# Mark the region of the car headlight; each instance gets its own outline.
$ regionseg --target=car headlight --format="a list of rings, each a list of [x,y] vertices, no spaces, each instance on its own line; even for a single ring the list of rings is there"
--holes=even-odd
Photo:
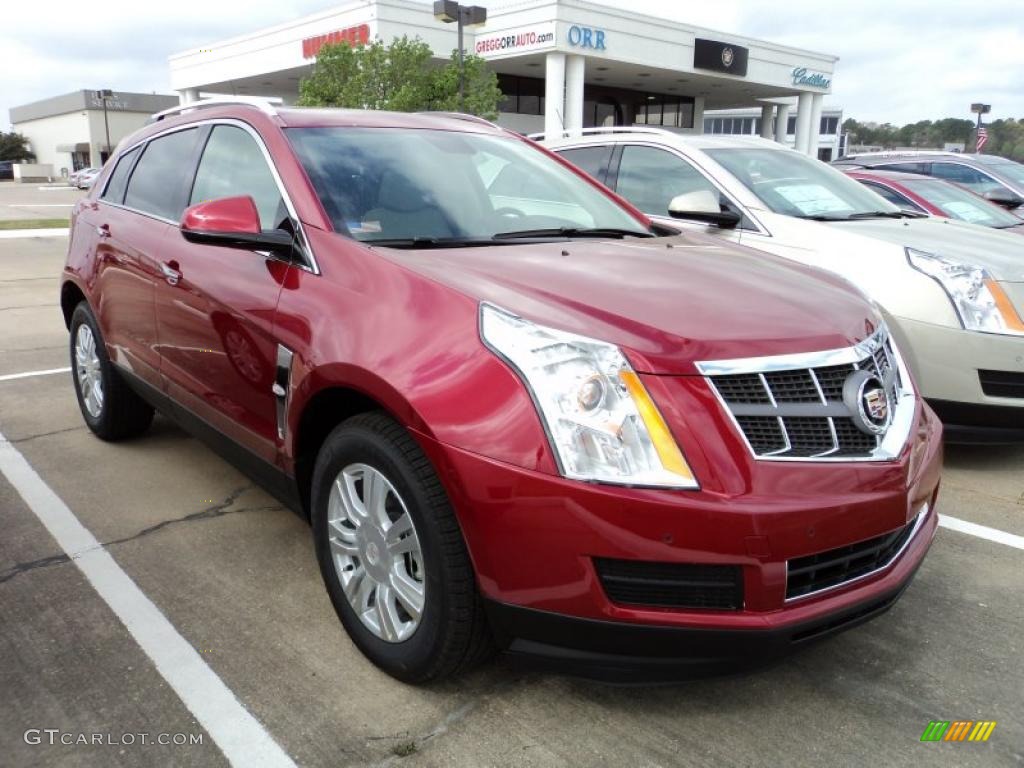
[[[694,489],[700,487],[651,397],[617,345],[538,325],[485,303],[480,307],[480,330],[484,343],[513,367],[528,388],[537,407],[564,476],[575,479],[619,484]]]
[[[970,330],[1001,334],[1024,335],[1024,324],[1004,290],[984,267],[953,261],[908,247],[906,251],[909,262],[912,267],[936,280],[947,293],[953,304],[963,327]]]

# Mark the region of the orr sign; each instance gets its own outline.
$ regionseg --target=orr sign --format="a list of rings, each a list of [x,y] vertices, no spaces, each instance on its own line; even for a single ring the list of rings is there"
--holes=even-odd
[[[370,39],[370,29],[368,24],[361,24],[321,35],[306,38],[302,40],[302,52],[305,59],[315,58],[322,47],[327,44],[337,44],[342,43],[351,46],[366,45]]]

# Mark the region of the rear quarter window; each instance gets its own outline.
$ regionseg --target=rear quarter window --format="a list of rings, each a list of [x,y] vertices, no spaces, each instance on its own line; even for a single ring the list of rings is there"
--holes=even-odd
[[[123,202],[130,172],[140,149],[134,148],[120,157],[113,171],[101,196],[103,200],[119,204]]]
[[[139,211],[175,221],[179,219],[185,207],[187,195],[186,177],[191,167],[198,134],[198,129],[190,128],[153,139],[145,147],[128,183],[124,204]]]

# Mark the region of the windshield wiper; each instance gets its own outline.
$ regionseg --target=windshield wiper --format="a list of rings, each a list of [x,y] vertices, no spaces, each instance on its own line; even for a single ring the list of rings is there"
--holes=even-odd
[[[833,222],[838,221],[849,221],[879,218],[926,218],[927,214],[914,211],[901,210],[897,211],[876,211],[858,212],[844,215],[824,214],[811,214],[798,216],[797,218],[819,221]]]
[[[410,238],[388,238],[368,239],[360,241],[364,245],[414,249],[445,248],[490,246],[494,244],[490,238],[468,237],[412,237]]]
[[[617,228],[591,228],[560,227],[503,232],[494,235],[494,240],[558,237],[593,237],[598,238],[611,237],[620,239],[627,236],[648,238],[655,237],[654,233],[636,230]]]

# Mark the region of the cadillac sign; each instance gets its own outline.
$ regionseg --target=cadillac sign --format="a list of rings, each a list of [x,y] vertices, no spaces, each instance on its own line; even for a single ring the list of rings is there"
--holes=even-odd
[[[807,86],[825,89],[831,88],[831,79],[824,74],[815,72],[809,72],[806,68],[800,67],[792,69],[792,78],[794,86]]]

